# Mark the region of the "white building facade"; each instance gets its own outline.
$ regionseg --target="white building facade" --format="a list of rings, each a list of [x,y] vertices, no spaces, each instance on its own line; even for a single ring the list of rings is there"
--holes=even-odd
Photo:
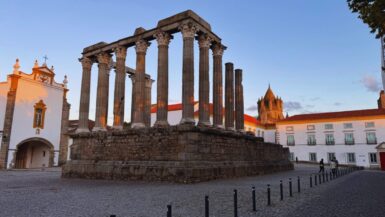
[[[340,164],[363,166],[369,168],[377,168],[384,167],[385,159],[385,153],[380,149],[381,143],[385,142],[385,111],[380,102],[381,98],[385,97],[383,91],[380,96],[378,109],[373,109],[349,111],[309,114],[295,115],[284,119],[276,123],[277,131],[277,142],[290,150],[290,156],[291,160],[318,162],[323,158],[325,163],[329,163],[335,157]]]
[[[66,97],[68,90],[66,85],[67,81],[66,79],[61,83],[56,83],[54,79],[55,75],[53,67],[49,68],[44,64],[40,67],[36,61],[31,74],[25,73],[19,70],[19,61],[17,60],[12,74],[8,74],[6,82],[0,82],[0,132],[1,136],[0,169],[19,168],[37,168],[57,166],[64,163],[67,158],[68,142],[68,138],[66,134],[68,123],[69,112],[70,106],[67,102]]]

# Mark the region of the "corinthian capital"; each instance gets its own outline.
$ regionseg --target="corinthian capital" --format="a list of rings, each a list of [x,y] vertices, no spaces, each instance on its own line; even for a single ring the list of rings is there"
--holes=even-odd
[[[184,23],[186,24],[182,24],[179,28],[180,32],[181,31],[183,38],[194,38],[195,35],[198,30],[198,29],[195,24],[189,23]]]
[[[213,52],[213,56],[222,56],[224,52],[225,49],[226,51],[226,47],[220,43],[216,43],[212,45],[211,48]]]
[[[138,40],[135,44],[137,45],[135,47],[136,53],[146,53],[147,49],[150,45],[150,43],[149,42],[142,39]]]
[[[118,46],[120,47],[115,48],[115,52],[116,58],[126,58],[127,52],[127,48],[123,46]]]
[[[155,32],[154,36],[156,39],[159,46],[166,45],[164,46],[168,46],[172,37],[170,34],[165,32],[160,31],[156,33]]]
[[[211,44],[212,40],[207,34],[202,34],[197,37],[199,46],[201,48],[209,48]]]
[[[83,68],[88,68],[89,70],[92,66],[93,62],[90,58],[86,57],[84,57],[80,59],[80,61],[82,65]]]
[[[103,53],[99,53],[97,56],[97,59],[99,63],[104,64],[110,64],[111,60],[111,54],[105,52],[101,52]]]

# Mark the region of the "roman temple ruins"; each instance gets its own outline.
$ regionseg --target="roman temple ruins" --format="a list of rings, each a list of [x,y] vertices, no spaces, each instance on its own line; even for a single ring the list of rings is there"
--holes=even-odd
[[[225,178],[255,175],[293,169],[293,165],[288,160],[289,154],[288,149],[276,144],[263,142],[263,138],[244,133],[244,110],[242,76],[242,69],[235,69],[232,63],[225,63],[225,92],[223,96],[222,57],[226,48],[216,34],[212,32],[210,24],[193,12],[189,10],[159,21],[155,28],[147,30],[141,27],[136,29],[134,35],[111,43],[100,42],[84,49],[80,60],[83,70],[80,103],[79,126],[75,133],[71,135],[73,142],[71,149],[70,159],[63,168],[63,177],[134,180],[154,180],[189,183]],[[168,110],[169,80],[168,62],[169,58],[169,46],[174,34],[182,33],[183,43],[182,84],[182,116],[179,125],[170,126],[167,119]],[[146,52],[153,40],[157,41],[158,53],[156,120],[154,126],[150,128],[151,88],[153,81],[146,73]],[[90,88],[91,68],[95,62],[98,67],[98,76],[95,121],[95,126],[90,132],[88,122],[90,107]],[[196,39],[199,45],[199,120],[197,125],[194,120],[194,43]],[[128,73],[133,81],[131,115],[131,126],[123,128],[125,111],[124,104],[126,97],[125,78]],[[116,73],[114,91],[113,127],[107,127],[109,87],[109,72],[114,67]],[[211,48],[213,57],[213,100],[213,124],[210,119],[210,109],[209,54]],[[125,64],[127,48],[135,46],[136,54],[136,70],[129,70]],[[116,61],[111,60],[114,53]]]

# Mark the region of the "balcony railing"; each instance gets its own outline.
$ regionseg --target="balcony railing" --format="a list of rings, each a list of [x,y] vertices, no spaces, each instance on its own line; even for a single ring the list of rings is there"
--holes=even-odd
[[[307,143],[309,145],[316,145],[316,140],[308,140]]]
[[[326,145],[335,145],[335,141],[333,140],[326,140],[325,144],[326,142]]]
[[[346,140],[345,138],[345,145],[354,145],[355,144],[354,139],[352,140]]]
[[[377,144],[377,139],[376,138],[374,139],[369,139],[367,138],[366,140],[367,144]]]

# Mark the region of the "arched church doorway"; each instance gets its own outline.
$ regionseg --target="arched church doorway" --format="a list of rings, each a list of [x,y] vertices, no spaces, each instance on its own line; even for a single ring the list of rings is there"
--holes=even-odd
[[[52,144],[46,140],[39,138],[31,138],[23,141],[17,145],[15,164],[14,168],[19,169],[31,168],[35,168],[52,167],[53,163],[54,153],[54,149]]]

